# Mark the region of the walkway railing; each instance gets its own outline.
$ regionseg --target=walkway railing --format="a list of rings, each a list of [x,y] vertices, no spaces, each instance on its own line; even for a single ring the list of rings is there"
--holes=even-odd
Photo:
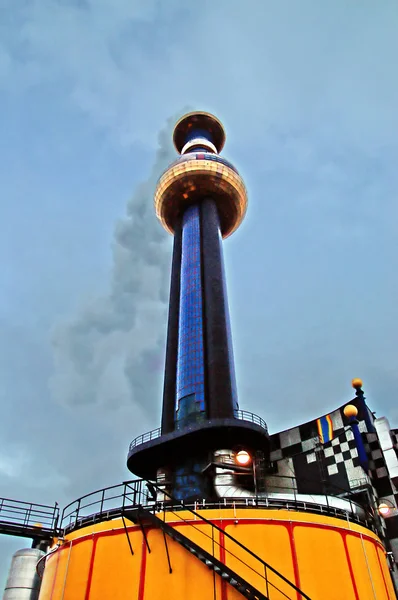
[[[250,412],[242,410],[234,410],[234,418],[238,419],[238,420],[250,422],[258,425],[268,433],[268,428],[266,422],[259,416]],[[161,435],[161,428],[156,428],[137,437],[130,443],[129,450],[130,451],[144,443],[159,438]]]
[[[151,496],[146,484],[146,480],[138,479],[98,490],[81,497],[67,505],[63,510],[61,517],[60,526],[61,530],[72,530],[90,523],[97,522],[106,518],[110,519],[119,517],[126,508],[135,508],[141,505],[149,505]]]
[[[268,432],[268,428],[266,423],[263,418],[253,413],[247,411],[241,410],[235,410],[234,413],[234,417],[240,420],[251,422],[258,425],[267,432]]]
[[[120,517],[124,510],[137,508],[141,506],[150,508],[157,507],[180,510],[193,510],[219,508],[255,507],[294,510],[301,512],[319,513],[340,518],[365,525],[369,529],[376,530],[373,515],[362,507],[365,517],[361,518],[356,509],[361,506],[347,498],[352,510],[348,511],[325,502],[321,503],[316,501],[316,497],[311,501],[303,502],[293,488],[288,491],[285,498],[281,497],[286,487],[281,487],[278,499],[271,496],[258,497],[222,498],[214,503],[205,500],[186,503],[182,501],[170,502],[159,502],[156,498],[156,484],[142,479],[137,479],[96,491],[79,498],[64,508],[61,517],[60,526],[61,530],[68,531],[102,520]],[[329,488],[323,496],[340,498],[343,490],[336,488],[333,493]]]
[[[155,439],[160,437],[161,435],[161,428],[156,428],[137,437],[130,443],[129,449],[130,451],[134,449],[135,447],[140,445],[144,443]]]
[[[31,537],[44,538],[51,537],[57,529],[59,517],[59,509],[57,503],[53,506],[23,502],[6,498],[0,498],[0,534],[14,535],[21,537]]]

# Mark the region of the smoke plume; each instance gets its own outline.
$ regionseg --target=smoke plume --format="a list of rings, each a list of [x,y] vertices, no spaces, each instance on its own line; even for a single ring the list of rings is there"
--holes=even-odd
[[[159,146],[154,164],[148,179],[139,185],[127,206],[127,217],[115,226],[110,294],[90,302],[74,319],[56,326],[53,337],[55,373],[50,383],[53,394],[58,401],[66,405],[93,404],[116,407],[132,402],[145,409],[160,404],[161,374],[163,369],[170,265],[171,241],[156,221],[153,208],[153,195],[158,177],[176,157],[171,145],[172,127],[177,119],[171,117],[159,134]]]

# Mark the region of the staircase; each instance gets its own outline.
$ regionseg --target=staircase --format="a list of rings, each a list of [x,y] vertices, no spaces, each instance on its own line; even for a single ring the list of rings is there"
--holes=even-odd
[[[252,600],[271,600],[266,596],[245,580],[234,571],[228,567],[219,560],[170,525],[148,510],[141,507],[138,511],[126,511],[124,516],[135,522],[139,521],[142,527],[149,523],[154,526],[160,529],[172,539],[178,543],[204,564],[208,568],[213,571],[242,594],[245,598]]]
[[[215,557],[165,521],[165,513],[163,519],[156,515],[153,508],[140,506],[136,508],[125,509],[124,516],[135,523],[139,523],[145,536],[145,528],[151,526],[160,529],[166,535],[178,543],[204,564],[209,569],[215,573],[240,593],[243,597],[254,600],[274,600],[284,598],[292,600],[312,600],[303,591],[231,535],[195,511],[187,507],[181,507],[195,517],[195,522],[201,521],[211,526],[213,531],[215,530],[222,534],[238,546],[242,555],[256,559],[261,565],[264,575],[251,567],[249,567],[256,575],[262,578],[265,593],[260,591],[236,572]],[[188,521],[181,516],[180,511],[167,507],[167,513],[172,513],[182,521],[198,530],[192,520]],[[290,589],[289,595],[275,585],[275,579],[286,589]],[[233,553],[223,546],[224,551],[237,558]],[[268,577],[269,572],[273,575],[274,583]],[[247,568],[248,566],[246,561],[239,559]],[[213,541],[218,536],[212,536]],[[169,563],[171,573],[171,567]]]
[[[236,590],[245,598],[272,600],[311,600],[309,596],[283,575],[228,532],[204,516],[205,511],[196,512],[192,506],[174,498],[166,491],[164,485],[160,486],[155,483],[140,479],[102,489],[82,497],[76,500],[64,508],[60,523],[59,532],[64,535],[81,527],[109,519],[122,518],[131,553],[134,554],[124,518],[139,524],[149,553],[150,549],[147,537],[147,528],[156,528],[162,531],[166,548],[166,552],[170,574],[172,569],[166,538],[171,538],[215,574],[224,582]],[[206,537],[206,543],[210,541],[218,547],[220,557],[225,556],[242,565],[242,572],[252,572],[254,585],[224,563],[230,562],[224,557],[221,561],[182,533],[180,528],[170,525],[166,520],[166,515],[173,515],[174,524],[179,521],[187,527],[184,531],[195,530]],[[196,527],[205,523],[208,527]],[[223,540],[228,541],[226,546]]]

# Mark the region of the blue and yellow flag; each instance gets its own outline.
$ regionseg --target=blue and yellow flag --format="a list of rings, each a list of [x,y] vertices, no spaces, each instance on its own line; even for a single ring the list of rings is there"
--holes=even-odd
[[[333,426],[332,421],[330,415],[327,415],[317,419],[317,425],[320,442],[324,444],[331,441],[333,437]]]

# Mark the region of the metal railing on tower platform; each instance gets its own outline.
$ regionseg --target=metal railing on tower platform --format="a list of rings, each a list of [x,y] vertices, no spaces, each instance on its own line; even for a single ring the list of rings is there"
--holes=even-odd
[[[268,432],[268,428],[266,423],[264,419],[261,417],[253,413],[243,410],[235,410],[234,413],[234,417],[237,419],[249,422],[251,422],[258,425],[267,432]]]
[[[234,418],[243,421],[249,422],[255,424],[259,426],[268,434],[268,428],[265,420],[261,417],[255,414],[248,411],[240,410],[234,410]],[[145,443],[156,439],[161,436],[161,428],[159,427],[136,437],[130,444],[129,449],[130,452],[135,448]]]
[[[160,427],[155,429],[140,435],[140,436],[136,437],[130,444],[129,449],[130,451],[136,447],[146,442],[151,441],[160,437],[161,435],[161,429]]]

